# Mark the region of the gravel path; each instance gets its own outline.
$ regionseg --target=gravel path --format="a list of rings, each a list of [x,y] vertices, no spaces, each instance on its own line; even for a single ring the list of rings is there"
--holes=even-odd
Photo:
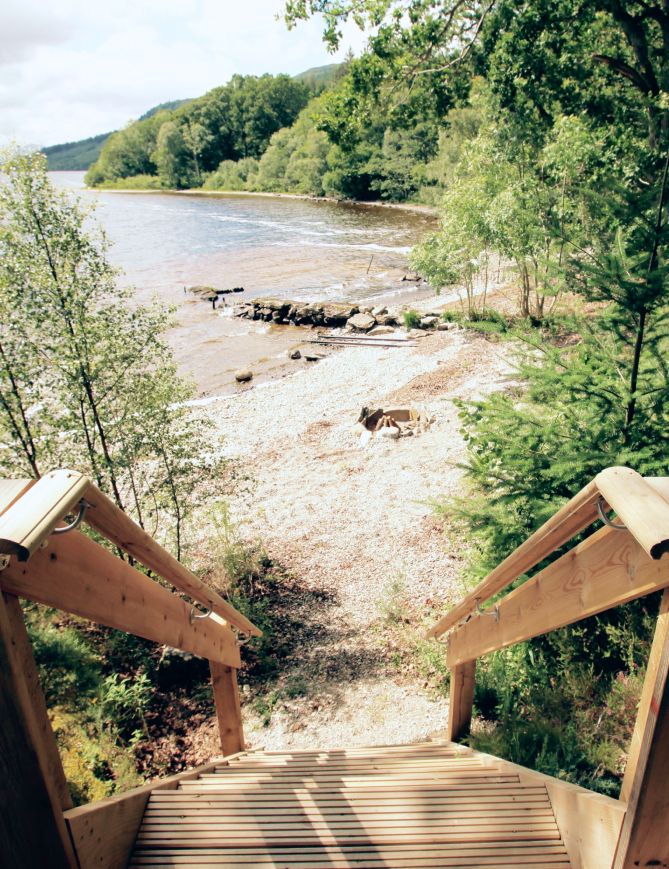
[[[408,605],[415,610],[427,601],[453,601],[462,593],[455,576],[459,553],[448,551],[438,525],[432,517],[429,499],[452,496],[460,491],[460,473],[454,466],[464,455],[454,398],[471,398],[501,388],[509,380],[499,346],[470,331],[457,330],[432,334],[413,348],[345,348],[317,363],[305,364],[304,372],[215,402],[202,408],[226,437],[227,452],[240,458],[258,483],[251,505],[234,504],[248,538],[261,537],[271,557],[316,592],[325,592],[323,605],[311,603],[302,618],[320,623],[312,643],[299,650],[301,658],[287,660],[282,684],[306,679],[305,696],[275,706],[268,726],[247,714],[247,737],[253,745],[306,747],[414,742],[445,726],[448,702],[427,696],[422,685],[400,679],[383,662],[377,605],[393,579],[405,584]],[[374,437],[364,447],[351,431],[362,406],[392,406],[423,405],[434,420],[428,432],[394,441]]]

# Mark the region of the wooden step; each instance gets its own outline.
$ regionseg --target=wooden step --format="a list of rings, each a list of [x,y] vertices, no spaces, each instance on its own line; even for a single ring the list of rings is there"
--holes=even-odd
[[[568,869],[569,865],[545,787],[541,785],[523,786],[515,774],[502,774],[499,769],[431,742],[415,746],[323,751],[253,752],[196,779],[182,782],[176,791],[153,791],[145,813],[130,866],[179,867],[221,866],[247,869],[254,865],[287,869],[365,869],[514,866]]]

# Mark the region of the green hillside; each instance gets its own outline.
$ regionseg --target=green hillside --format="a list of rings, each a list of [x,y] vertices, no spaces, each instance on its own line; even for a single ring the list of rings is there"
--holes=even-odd
[[[162,103],[145,112],[138,120],[141,121],[148,119],[152,117],[161,111],[175,111],[179,108],[192,102],[192,99],[184,99],[182,100],[175,100]]]
[[[41,149],[47,158],[47,167],[49,171],[57,171],[74,170],[87,171],[93,163],[97,161],[106,141],[116,131],[113,131],[82,140],[45,147]],[[189,103],[190,99],[171,101],[159,104],[146,112],[138,119],[142,121],[152,117],[160,111],[173,111]]]
[[[41,150],[47,156],[47,166],[50,171],[67,170],[87,170],[99,157],[103,146],[112,133],[108,132],[83,140],[46,147]]]
[[[41,149],[47,158],[47,166],[49,171],[77,170],[86,171],[98,160],[102,149],[108,138],[117,130],[82,140],[45,147]],[[322,91],[341,65],[335,63],[313,68],[292,77],[316,92]],[[193,99],[183,99],[164,102],[152,108],[140,116],[139,121],[147,120],[162,111],[174,111],[190,103]]]
[[[317,93],[325,89],[337,72],[344,65],[340,63],[334,63],[319,67],[311,68],[306,71],[294,76],[293,79],[301,82]]]

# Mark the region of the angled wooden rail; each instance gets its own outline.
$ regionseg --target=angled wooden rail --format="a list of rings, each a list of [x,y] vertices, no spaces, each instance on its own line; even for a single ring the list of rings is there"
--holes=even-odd
[[[261,631],[212,589],[205,584],[160,545],[83,475],[73,471],[59,470],[50,473],[34,484],[25,480],[29,490],[0,517],[0,552],[12,556],[20,562],[26,561],[51,535],[64,518],[83,498],[90,506],[85,515],[84,521],[140,563],[179,590],[208,607],[232,626],[248,635],[261,636]],[[17,485],[23,481],[10,481]]]
[[[649,557],[656,560],[669,549],[669,505],[658,489],[666,490],[667,484],[652,478],[646,479],[630,468],[615,468],[605,469],[484,579],[428,631],[427,637],[438,637],[452,629],[460,621],[473,613],[477,599],[481,606],[598,519],[597,500],[605,500],[604,509],[613,509]]]
[[[664,557],[669,551],[669,478],[645,478],[629,468],[615,467],[604,470],[430,629],[427,636],[436,638],[448,631],[447,663],[451,670],[451,699],[448,738],[457,741],[468,733],[472,714],[477,658],[573,623],[659,590],[665,589],[620,799],[627,812],[605,869],[669,864],[669,796],[666,787],[669,762],[669,559]],[[599,518],[599,510],[616,512],[617,518],[496,602],[494,619],[479,606],[490,600]]]
[[[209,659],[223,756],[232,755],[245,749],[236,673],[241,664],[238,640],[230,626],[249,636],[262,634],[259,629],[170,555],[82,475],[72,471],[56,471],[37,481],[0,479],[0,763],[0,865],[20,869],[48,866],[57,869],[124,869],[148,794],[99,806],[92,815],[73,809],[60,757],[48,715],[18,598],[33,601]],[[193,606],[74,528],[58,533],[67,514],[83,504],[87,507],[81,518],[115,545],[183,593],[213,610],[207,618],[191,618]],[[97,839],[91,839],[92,829],[79,839],[77,823],[81,817],[96,818]]]

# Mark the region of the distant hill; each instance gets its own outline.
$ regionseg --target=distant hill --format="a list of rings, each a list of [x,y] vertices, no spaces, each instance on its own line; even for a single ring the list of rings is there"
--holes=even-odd
[[[311,68],[306,71],[294,76],[293,79],[300,81],[315,91],[322,91],[328,85],[330,81],[343,64],[339,63],[334,63],[319,67]]]
[[[109,137],[114,131],[82,140],[42,148],[41,151],[47,156],[47,168],[51,171],[87,171],[90,167],[99,158],[102,148]],[[172,111],[192,101],[189,99],[171,101],[160,104],[145,112],[138,120],[146,120],[161,111],[168,110]]]
[[[42,148],[42,153],[46,154],[48,170],[55,171],[74,170],[87,171],[98,158],[105,143],[113,131],[80,141],[61,144]],[[317,92],[321,91],[325,88],[342,64],[333,63],[320,67],[312,68],[291,78],[301,82]],[[138,120],[142,121],[154,116],[157,112],[167,110],[174,111],[192,101],[191,99],[164,102],[145,112]]]
[[[47,168],[52,171],[77,170],[87,170],[98,158],[104,144],[112,133],[108,132],[83,140],[46,147],[41,149],[47,158]]]
[[[174,111],[179,108],[192,102],[192,99],[185,99],[181,100],[177,100],[165,102],[158,105],[149,110],[137,120],[142,121],[152,117],[160,111]]]

